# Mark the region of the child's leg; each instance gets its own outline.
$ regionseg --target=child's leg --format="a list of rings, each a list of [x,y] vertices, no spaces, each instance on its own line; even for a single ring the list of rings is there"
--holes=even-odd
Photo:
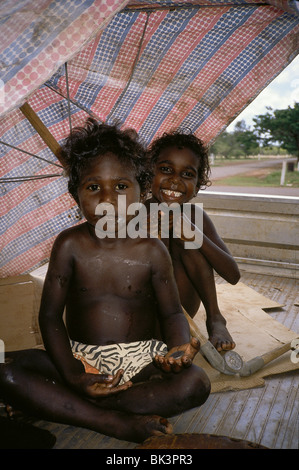
[[[194,364],[178,373],[167,373],[159,370],[153,364],[149,364],[141,372],[130,380],[135,384],[128,389],[114,396],[109,396],[102,399],[98,402],[101,407],[103,406],[132,413],[143,414],[160,414],[166,417],[171,417],[195,407],[201,406],[207,399],[210,393],[210,382],[205,372]]]
[[[152,435],[171,432],[171,427],[166,419],[156,416],[141,416],[100,408],[87,399],[83,398],[75,393],[64,384],[46,352],[39,350],[29,350],[7,355],[7,364],[0,364],[0,388],[2,397],[10,404],[21,410],[39,418],[86,428],[121,439],[136,442],[140,442]]]
[[[207,318],[206,323],[210,341],[219,351],[224,350],[229,350],[234,348],[235,344],[226,327],[226,321],[219,309],[214,274],[213,269],[202,254],[197,250],[195,254],[193,250],[182,250],[181,257],[182,263],[185,269],[205,308]]]

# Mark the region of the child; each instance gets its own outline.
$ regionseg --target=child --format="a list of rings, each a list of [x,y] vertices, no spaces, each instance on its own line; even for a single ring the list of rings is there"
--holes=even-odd
[[[68,165],[69,190],[81,209],[87,222],[61,232],[54,244],[44,285],[39,317],[41,331],[46,351],[35,350],[9,354],[7,363],[3,365],[0,374],[1,392],[8,403],[40,418],[88,428],[107,435],[134,442],[140,442],[152,435],[171,432],[171,426],[166,418],[205,403],[210,391],[210,384],[205,372],[191,362],[200,347],[198,341],[190,336],[188,325],[182,312],[168,252],[159,239],[119,237],[117,208],[118,196],[126,196],[126,208],[144,198],[150,179],[150,173],[144,166],[145,158],[143,148],[132,131],[121,131],[115,126],[108,126],[89,119],[84,128],[76,128],[65,143],[63,155]],[[115,209],[115,237],[99,237],[96,232],[97,224],[108,214],[100,213],[98,204],[108,204]],[[156,320],[158,320],[165,343],[155,336]],[[63,320],[63,312],[66,307],[66,327]]]
[[[207,318],[206,323],[210,341],[219,351],[232,349],[236,346],[226,327],[226,322],[218,307],[213,269],[222,277],[232,284],[236,284],[240,277],[237,265],[223,241],[219,236],[211,220],[203,210],[203,243],[199,249],[184,249],[184,243],[181,239],[173,237],[171,230],[169,238],[164,238],[164,242],[167,246],[173,262],[174,272],[182,305],[191,317],[195,315],[202,300],[205,308]],[[164,134],[152,143],[149,149],[149,156],[155,167],[155,174],[152,185],[152,198],[147,201],[147,207],[153,202],[170,204],[175,203],[183,204],[191,200],[197,193],[201,187],[209,183],[209,168],[208,153],[201,141],[195,135],[177,131]]]

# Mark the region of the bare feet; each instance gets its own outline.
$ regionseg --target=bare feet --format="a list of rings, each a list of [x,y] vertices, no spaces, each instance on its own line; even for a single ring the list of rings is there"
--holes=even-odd
[[[220,314],[215,319],[207,321],[207,330],[209,334],[209,340],[218,351],[222,351],[222,350],[226,351],[231,350],[235,348],[235,343],[232,338],[227,329],[226,324],[224,317]]]
[[[133,414],[128,416],[125,424],[126,428],[123,432],[119,429],[121,435],[116,437],[120,439],[125,439],[129,441],[136,442],[142,442],[149,437],[154,436],[166,434],[172,434],[173,431],[172,426],[167,419],[156,415],[141,415]]]

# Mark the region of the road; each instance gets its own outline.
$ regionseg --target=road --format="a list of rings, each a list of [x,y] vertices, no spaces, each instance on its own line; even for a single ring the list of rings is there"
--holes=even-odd
[[[283,196],[299,197],[299,188],[294,188],[285,186],[277,187],[263,187],[225,186],[213,184],[213,183],[220,179],[241,174],[245,174],[253,171],[271,167],[281,168],[282,166],[283,159],[277,158],[276,159],[257,161],[259,160],[235,164],[215,167],[211,165],[211,177],[212,185],[205,190],[208,191],[214,191],[251,194],[259,194]]]

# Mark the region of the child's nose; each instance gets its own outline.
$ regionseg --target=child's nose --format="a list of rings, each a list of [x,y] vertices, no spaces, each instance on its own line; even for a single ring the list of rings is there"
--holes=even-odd
[[[115,204],[115,196],[114,192],[108,189],[102,189],[102,191],[100,193],[100,203],[106,203]]]
[[[175,174],[171,176],[170,180],[173,185],[177,185],[179,183],[179,179],[180,181],[179,175],[175,175]]]

